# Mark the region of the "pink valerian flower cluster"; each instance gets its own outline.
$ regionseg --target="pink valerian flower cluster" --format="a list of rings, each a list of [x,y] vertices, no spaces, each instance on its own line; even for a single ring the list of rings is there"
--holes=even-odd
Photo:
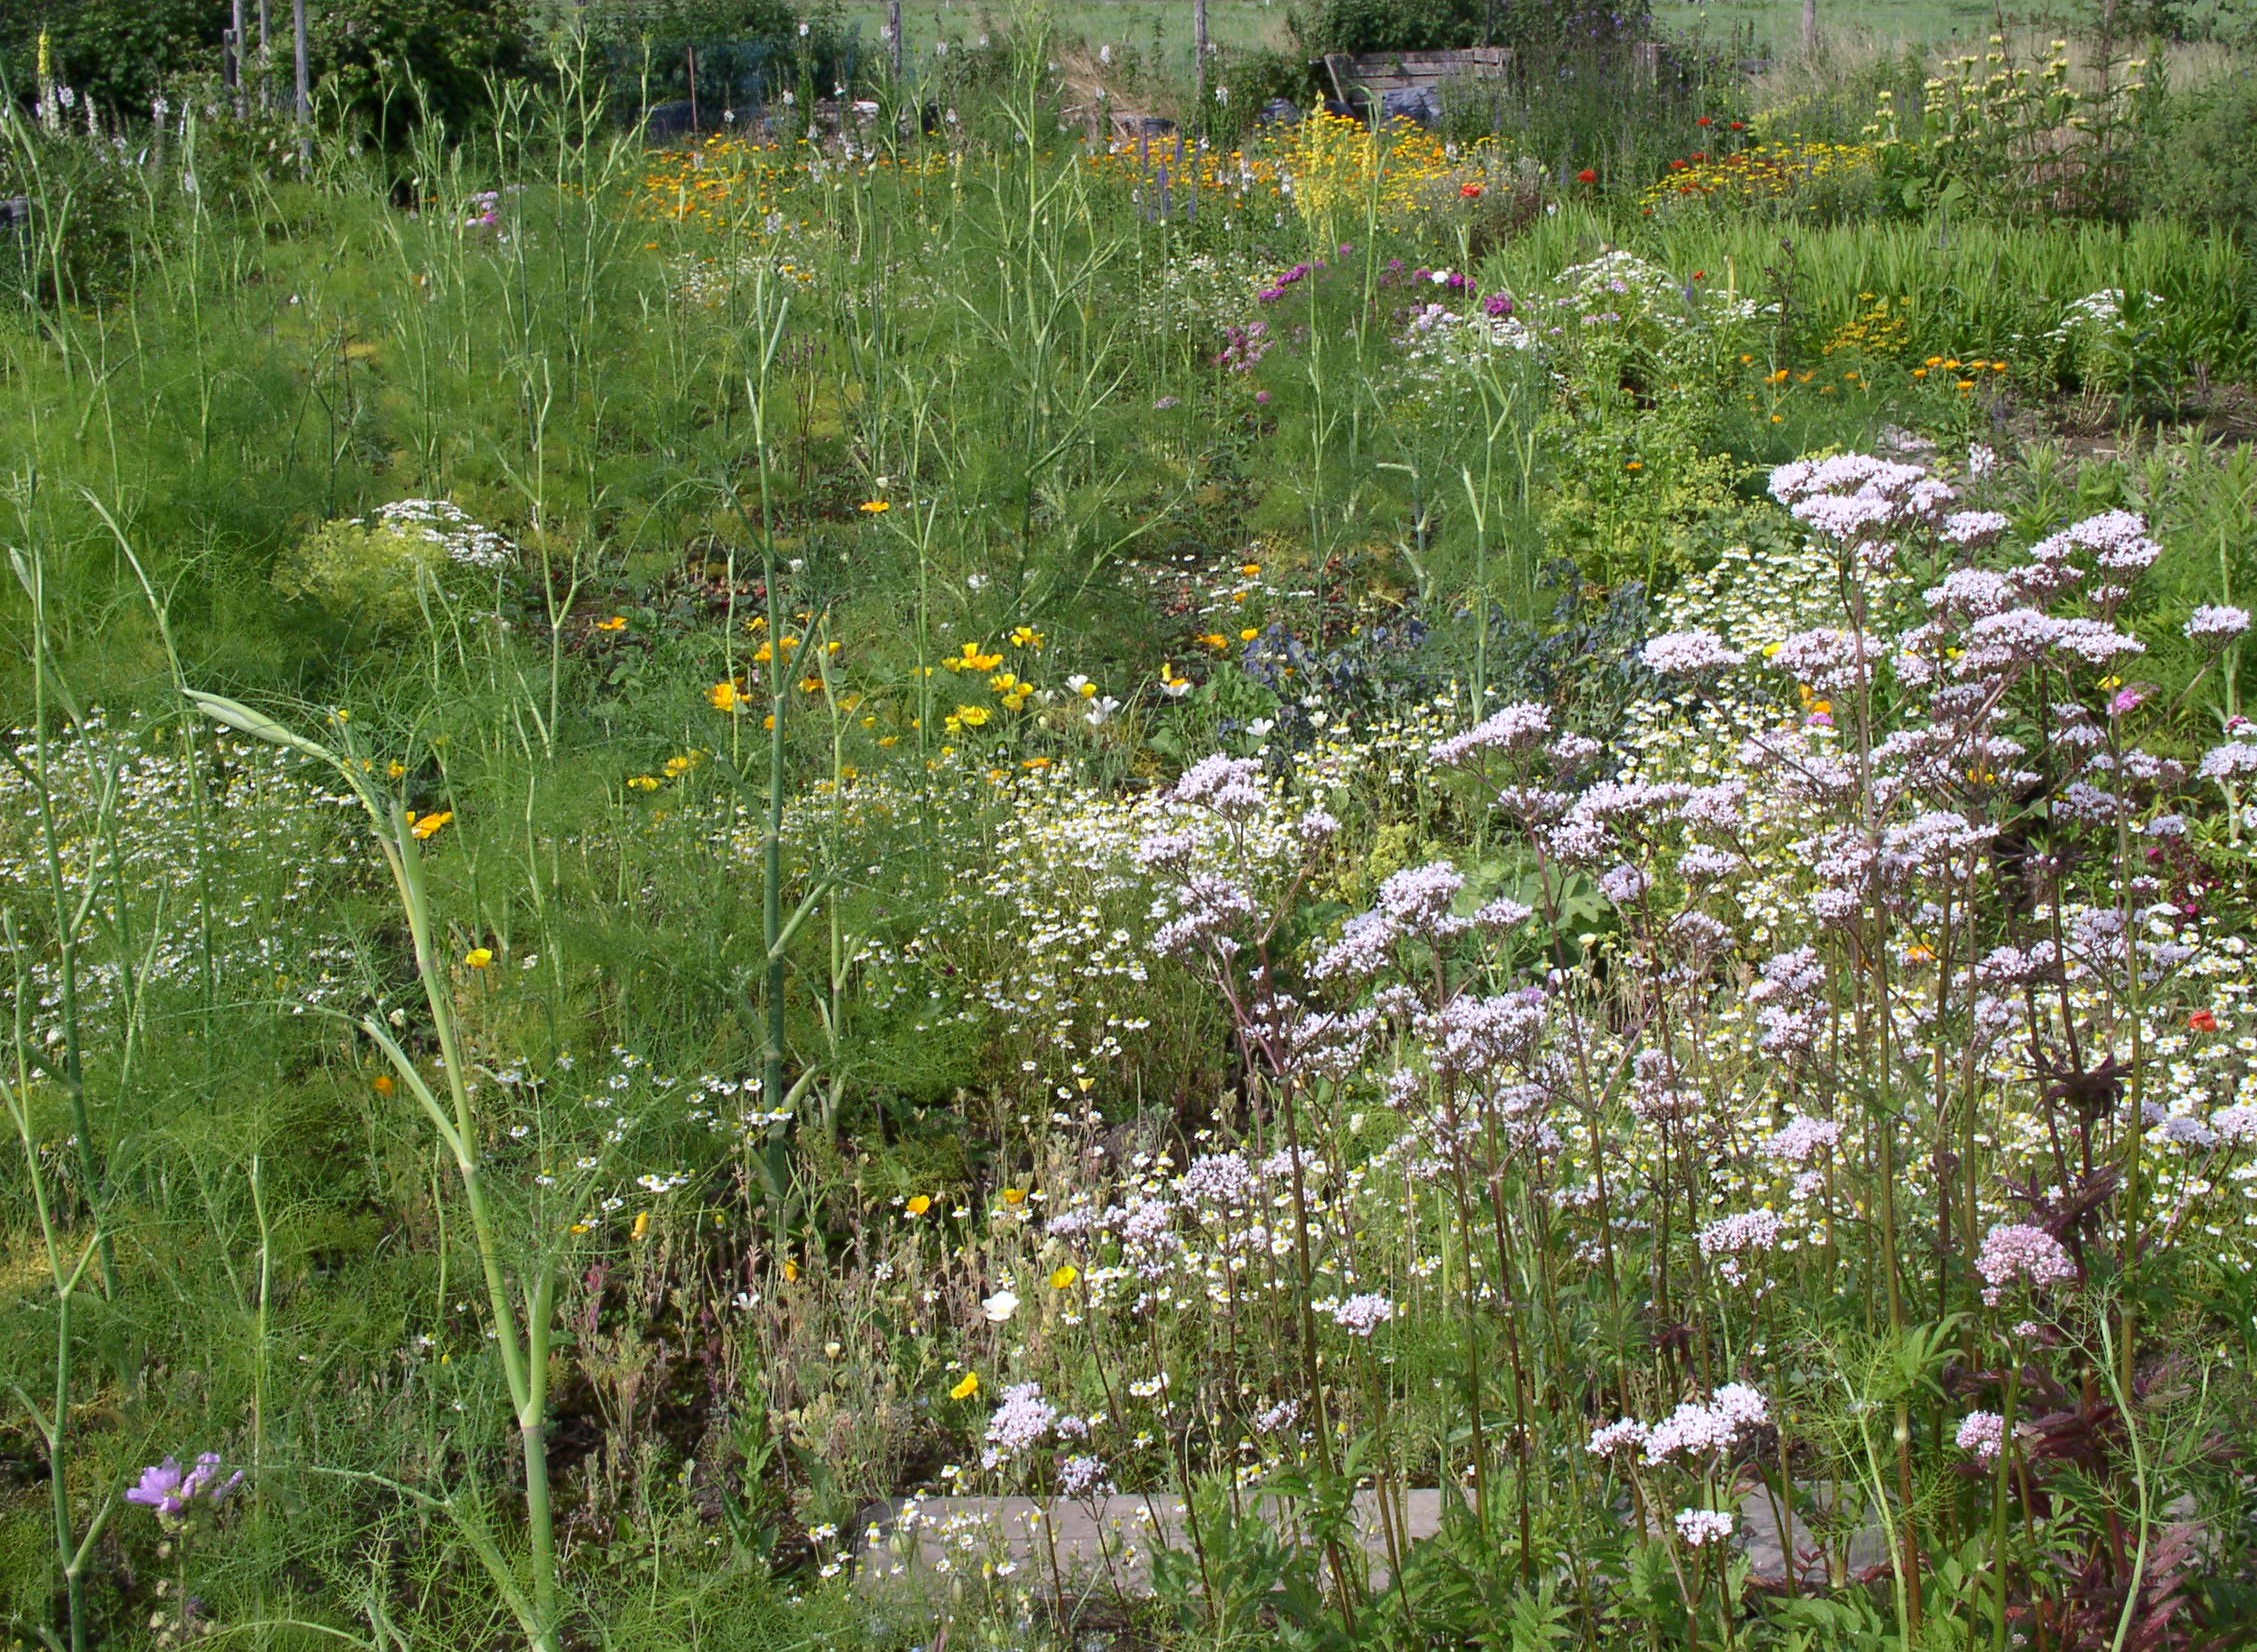
[[[1318,1310],[1327,1313],[1335,1324],[1352,1336],[1367,1339],[1371,1338],[1379,1326],[1393,1320],[1396,1314],[1395,1304],[1387,1297],[1374,1293],[1358,1293],[1343,1300],[1316,1303]]]
[[[1747,658],[1743,652],[1727,647],[1713,630],[1689,630],[1659,635],[1649,640],[1641,650],[1640,658],[1648,668],[1664,676],[1698,676],[1739,666]]]
[[[1740,1284],[1745,1277],[1742,1259],[1777,1249],[1786,1232],[1786,1222],[1776,1213],[1762,1208],[1726,1216],[1701,1228],[1696,1239],[1702,1256],[1715,1262],[1718,1274],[1729,1283]]]
[[[2226,643],[2246,633],[2250,626],[2250,614],[2237,606],[2205,605],[2193,609],[2184,627],[2184,635],[2191,640]]]
[[[1648,1466],[1660,1466],[1679,1458],[1688,1460],[1721,1458],[1749,1434],[1769,1423],[1768,1405],[1761,1394],[1747,1384],[1731,1383],[1714,1390],[1708,1404],[1683,1403],[1665,1421],[1651,1426],[1627,1417],[1594,1430],[1586,1448],[1596,1458],[1640,1460]]]
[[[2077,1268],[2063,1243],[2043,1229],[2029,1224],[1999,1224],[1990,1229],[1974,1265],[1987,1284],[1983,1294],[1986,1305],[1997,1305],[2006,1289],[2018,1283],[2040,1288],[2075,1280]]]
[[[1475,931],[1498,932],[1524,923],[1533,913],[1527,905],[1501,897],[1462,917],[1454,914],[1454,905],[1465,884],[1464,876],[1449,862],[1441,861],[1391,874],[1381,885],[1374,908],[1347,921],[1338,940],[1318,957],[1310,972],[1318,979],[1366,979],[1380,972],[1391,960],[1396,943],[1408,939],[1436,943]]]
[[[1535,702],[1518,702],[1500,709],[1469,730],[1434,744],[1429,751],[1430,760],[1440,766],[1458,765],[1489,751],[1524,751],[1541,743],[1551,731],[1550,709]]]
[[[1955,1443],[1960,1450],[1987,1464],[1997,1461],[2004,1447],[2006,1436],[2005,1419],[1999,1413],[1978,1409],[1964,1417],[1956,1430]],[[2018,1436],[2028,1432],[2028,1425],[2021,1425],[2015,1431]]]
[[[1729,1542],[1735,1529],[1735,1517],[1728,1512],[1689,1508],[1678,1511],[1673,1520],[1680,1538],[1688,1548],[1696,1550]]]
[[[1798,1114],[1764,1143],[1764,1152],[1783,1163],[1801,1166],[1838,1145],[1842,1137],[1842,1127],[1838,1122],[1818,1120]]]
[[[1825,459],[1797,461],[1773,470],[1769,491],[1816,536],[1848,552],[1868,571],[1878,571],[1894,560],[1896,539],[1913,529],[1938,527],[1955,491],[1920,467],[1861,454],[1848,454]]]
[[[2245,728],[2236,731],[2237,737],[2207,751],[2196,770],[2200,778],[2221,784],[2236,782],[2257,775],[2257,738],[2251,737],[2257,730]]]
[[[984,1433],[987,1444],[982,1456],[982,1466],[989,1469],[1001,1467],[1047,1439],[1060,1420],[1058,1411],[1044,1398],[1040,1384],[1030,1382],[1006,1387]]]

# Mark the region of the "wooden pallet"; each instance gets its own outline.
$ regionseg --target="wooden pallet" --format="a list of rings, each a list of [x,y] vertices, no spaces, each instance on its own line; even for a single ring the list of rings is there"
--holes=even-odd
[[[1426,53],[1327,54],[1322,61],[1337,101],[1347,107],[1377,106],[1389,91],[1417,88],[1437,88],[1451,80],[1500,78],[1509,70],[1514,53],[1507,47],[1478,47],[1461,50]]]

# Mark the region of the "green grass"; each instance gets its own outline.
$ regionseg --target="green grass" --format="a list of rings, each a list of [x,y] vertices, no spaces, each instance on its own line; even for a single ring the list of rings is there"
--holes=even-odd
[[[1100,164],[1058,139],[1045,42],[924,57],[959,122],[928,141],[647,152],[552,90],[404,159],[420,199],[403,212],[376,157],[325,136],[306,175],[222,121],[146,170],[9,130],[41,227],[0,311],[0,1607],[13,1633],[141,1645],[188,1612],[257,1647],[707,1647],[717,1652],[934,1644],[931,1615],[874,1613],[848,1591],[831,1527],[918,1488],[1047,1489],[1066,1440],[1000,1470],[981,1465],[1008,1384],[1096,1419],[1093,1450],[1127,1491],[1203,1490],[1220,1586],[1179,1584],[1165,1607],[1054,1622],[1047,1605],[966,1575],[951,1646],[1081,1646],[1121,1625],[1170,1650],[1273,1635],[1275,1609],[1326,1644],[1711,1644],[1724,1627],[1711,1557],[1647,1541],[1589,1430],[1618,1414],[1652,1418],[1734,1376],[1771,1394],[1779,1433],[1743,1462],[1790,1479],[1912,1487],[1927,1610],[1985,1639],[2006,1574],[2015,1592],[2120,1578],[2136,1511],[2191,1496],[2230,1535],[2246,1464],[2215,1458],[2246,1438],[2246,1260],[2231,1172],[2183,1153],[2150,1161],[2050,1077],[2068,1047],[2140,1050],[2125,1082],[2221,1114],[2247,1079],[2247,853],[2209,783],[2133,777],[2144,817],[2169,805],[2187,834],[2134,839],[2044,811],[1962,764],[1920,796],[2000,834],[1965,859],[1948,939],[1909,897],[1847,938],[1805,916],[1812,830],[1867,829],[1817,793],[1753,819],[1767,879],[1711,903],[1737,929],[1728,956],[1685,952],[1698,926],[1648,930],[1614,856],[1654,868],[1656,901],[1685,902],[1684,845],[1662,813],[1564,871],[1493,805],[1503,772],[1476,781],[1427,759],[1496,700],[1708,779],[1745,763],[1738,720],[1808,732],[1937,722],[1909,687],[1876,707],[1759,665],[1673,692],[1636,662],[1648,637],[1713,624],[1759,642],[1841,616],[1845,576],[1764,491],[1769,468],[1886,441],[1929,445],[2016,546],[2112,507],[2144,513],[2164,551],[2122,622],[2150,640],[2136,666],[2074,664],[2013,688],[2006,722],[2024,751],[2073,696],[2108,737],[2196,761],[2243,702],[2239,659],[2183,635],[2186,618],[2257,584],[2251,448],[2224,433],[2253,361],[2245,260],[2211,225],[1913,214],[1873,177],[1825,195],[1641,209],[1688,108],[1509,110],[1503,138],[1403,139],[1386,177],[1303,164],[1290,197],[1260,170],[1194,212],[1128,157]],[[1153,932],[1180,904],[1153,794],[1203,757],[1256,760],[1262,813],[1202,840],[1276,919],[1264,947],[1307,1002],[1350,1007],[1364,989],[1308,964],[1421,866],[1536,909],[1494,937],[1405,938],[1402,991],[1493,997],[1548,984],[1549,1059],[1493,1088],[1451,1090],[1414,1022],[1389,1024],[1335,1076],[1294,1080],[1245,983],[1154,955]],[[2065,1394],[2105,1394],[2122,1367],[2086,1344],[2221,1348],[2204,1387],[2138,1365],[2137,1459],[2104,1429],[2075,1474],[2035,1470],[2058,1512],[2042,1544],[1993,1509],[2021,1496],[1950,1443],[1976,1405],[2024,1404],[1971,1267],[2055,1128],[2105,1170],[2164,1179],[2191,1236],[2124,1246],[2109,1180],[2053,1329],[2013,1346]],[[2052,863],[2106,914],[2137,893],[2206,913],[2199,965],[2092,999],[1993,1069],[1962,1065],[1977,1014],[1920,951],[2033,943],[2033,887]],[[1366,1473],[1388,1486],[1478,1473],[1488,1524],[1451,1530],[1410,1589],[1368,1598],[1234,1529],[1223,1493],[1248,1466],[1315,1518]],[[1174,1173],[1241,1145],[1257,1164],[1295,1135],[1334,1165],[1183,1233],[1187,1254],[1268,1241],[1230,1266],[1047,1230],[1079,1200],[1181,1196]],[[1824,1242],[1777,1257],[1776,1290],[1744,1294],[1691,1237],[1761,1198],[1809,1211],[1759,1148],[1792,1110],[1850,1131]],[[1910,1603],[1861,1586],[1732,1618],[1741,1645],[1931,1645],[1904,1631]],[[1747,1041],[1745,984],[1806,932],[1835,975],[1812,1049],[1782,1057]],[[456,561],[333,524],[408,498],[447,500],[509,542],[499,559]],[[247,1489],[183,1529],[117,1499],[164,1456],[228,1459]],[[1861,593],[1893,629],[1950,552]],[[1366,1340],[1321,1304],[1385,1289],[1400,1318]],[[1083,14],[1086,33],[1143,49],[1157,6]],[[1892,1060],[1868,1032],[1907,993],[1938,992],[1935,1021],[1907,1020]],[[2106,289],[2153,294],[2089,330],[2074,307]],[[2190,1578],[2191,1613],[2229,1635],[2234,1602]],[[1929,356],[2011,359],[1964,392]],[[1657,1509],[1723,1488],[1654,1468]],[[1499,344],[1484,300],[1510,300],[1533,349]],[[976,42],[979,14],[926,8],[918,26]],[[1697,1133],[1653,1053],[1705,1088]],[[2006,455],[1995,480],[1963,474],[1975,444]]]

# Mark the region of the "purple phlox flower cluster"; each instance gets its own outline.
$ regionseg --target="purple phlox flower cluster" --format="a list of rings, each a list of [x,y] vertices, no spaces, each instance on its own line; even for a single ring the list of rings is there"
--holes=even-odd
[[[1523,750],[1539,743],[1551,732],[1550,711],[1537,702],[1520,702],[1505,706],[1465,732],[1435,744],[1429,750],[1430,760],[1438,765],[1455,765],[1485,752]]]
[[[224,1477],[222,1459],[217,1453],[199,1454],[194,1466],[184,1471],[176,1458],[168,1455],[162,1462],[144,1469],[137,1484],[125,1493],[125,1501],[148,1507],[165,1523],[180,1521],[198,1501],[216,1511],[245,1479],[243,1470]]]
[[[992,1470],[1046,1440],[1058,1422],[1058,1412],[1044,1397],[1039,1384],[1030,1382],[1006,1387],[984,1433],[987,1445],[982,1455],[982,1466]]]
[[[2217,605],[2203,605],[2194,609],[2184,626],[2184,635],[2191,640],[2204,640],[2222,643],[2243,635],[2250,627],[2250,615],[2246,610],[2236,607]]]
[[[1369,1339],[1381,1324],[1392,1321],[1395,1316],[1395,1304],[1387,1297],[1374,1293],[1357,1293],[1343,1300],[1321,1302],[1314,1305],[1321,1311],[1327,1312],[1337,1326],[1353,1336]]]
[[[1273,303],[1285,297],[1291,288],[1308,279],[1315,273],[1325,267],[1322,260],[1313,263],[1305,262],[1297,263],[1281,274],[1271,286],[1261,289],[1257,295],[1260,302]]]
[[[2043,1229],[2029,1224],[2000,1224],[1989,1230],[1974,1265],[1986,1283],[1984,1302],[1995,1306],[2007,1288],[2019,1282],[2037,1288],[2073,1281],[2077,1275],[2075,1264],[2062,1242]]]
[[[1216,365],[1235,372],[1250,373],[1277,342],[1265,321],[1258,319],[1243,325],[1233,325],[1226,328],[1224,346],[1214,359]]]
[[[1955,1442],[1959,1449],[1985,1464],[1997,1461],[2003,1449],[2006,1438],[2005,1419],[1999,1413],[1978,1409],[1964,1417],[1956,1430]],[[2017,1437],[2030,1431],[2027,1424],[2016,1427]]]
[[[1745,653],[1726,646],[1714,631],[1695,629],[1662,634],[1649,639],[1642,648],[1640,658],[1649,669],[1667,676],[1698,676],[1733,668],[1745,662]]]
[[[1675,1529],[1687,1547],[1696,1550],[1729,1542],[1735,1527],[1734,1516],[1728,1512],[1689,1508],[1678,1511],[1674,1518]]]
[[[1515,310],[1515,301],[1509,293],[1501,291],[1487,296],[1482,301],[1484,312],[1493,317],[1503,318],[1512,316]]]

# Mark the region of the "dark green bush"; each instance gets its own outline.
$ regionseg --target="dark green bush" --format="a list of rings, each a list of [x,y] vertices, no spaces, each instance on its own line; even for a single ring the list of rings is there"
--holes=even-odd
[[[28,106],[36,76],[37,44],[42,30],[49,32],[53,76],[104,110],[145,114],[159,86],[186,71],[217,66],[229,14],[228,0],[13,0],[0,8],[0,74],[14,98]]]
[[[2257,130],[2257,75],[2244,67],[2231,76],[2192,93],[2167,100],[2164,129],[2144,135],[2133,154],[2134,187],[2142,211],[2247,233],[2257,230],[2257,170],[2251,169],[2252,133]]]

